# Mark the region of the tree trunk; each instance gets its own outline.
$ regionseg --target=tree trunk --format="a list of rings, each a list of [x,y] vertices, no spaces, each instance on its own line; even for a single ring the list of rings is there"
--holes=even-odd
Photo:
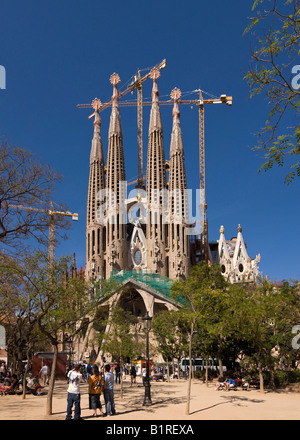
[[[192,338],[194,330],[194,323],[192,323],[191,328],[190,336],[189,341],[189,365],[190,365],[189,369],[188,388],[187,392],[187,396],[186,415],[189,415],[190,411],[190,406],[191,390],[192,364]]]
[[[259,358],[259,352],[258,354],[258,368],[259,374],[260,388],[260,392],[263,393],[264,393],[264,390],[263,375],[261,362]]]
[[[206,386],[208,386],[208,360],[206,357],[206,367],[205,376]]]
[[[168,356],[167,358],[167,381],[170,382],[170,378],[169,365]]]
[[[217,358],[219,367],[219,373],[222,377],[224,374],[223,369],[223,365],[221,355],[221,344],[218,344]]]
[[[88,344],[89,337],[93,326],[93,320],[91,320],[88,325],[88,327],[84,338],[80,352],[78,354],[78,359],[81,360],[82,360],[83,356],[84,353]],[[79,347],[79,342],[80,338],[78,334],[78,345]]]
[[[21,348],[18,348],[17,359],[17,363],[15,367],[14,365],[14,370],[17,369],[17,370],[18,377],[23,371],[23,361],[22,363],[23,356],[23,352]],[[12,371],[15,373],[17,371]]]
[[[123,396],[123,365],[124,367],[123,363],[123,359],[124,358],[120,357],[120,381],[121,379],[120,386],[120,397],[122,400]]]
[[[23,386],[22,384],[23,389],[22,398],[25,399],[26,397],[26,379],[28,371],[29,365],[29,360],[30,362],[29,355],[29,350],[27,350],[27,360],[25,369],[23,377]]]
[[[272,389],[275,389],[275,381],[274,368],[272,365],[270,368],[270,385]]]
[[[50,378],[49,383],[49,387],[48,391],[47,400],[46,415],[52,415],[52,404],[54,388],[56,372],[56,368],[58,355],[58,348],[57,344],[53,344],[53,360]]]

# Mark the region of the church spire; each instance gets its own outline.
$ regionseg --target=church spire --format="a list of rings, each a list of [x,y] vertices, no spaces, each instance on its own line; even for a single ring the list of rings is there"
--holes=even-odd
[[[165,225],[163,221],[163,210],[164,199],[166,195],[162,193],[167,188],[166,179],[166,165],[163,141],[163,132],[158,98],[159,96],[157,81],[160,75],[159,69],[154,68],[149,76],[153,80],[152,97],[152,105],[150,115],[148,138],[147,171],[146,178],[146,188],[148,209],[147,236],[148,267],[153,271],[165,275],[169,274],[166,262],[166,254],[165,250],[167,246],[166,240],[167,240]]]
[[[127,266],[126,223],[126,210],[124,210],[124,203],[126,196],[126,189],[125,180],[126,182],[122,131],[119,110],[119,95],[117,87],[120,81],[119,75],[115,73],[110,76],[110,81],[113,86],[112,105],[110,120],[108,139],[108,148],[106,172],[107,206],[107,214],[106,247],[108,266],[106,270],[108,278],[112,270],[120,270]]]
[[[93,100],[92,105],[94,109],[94,113],[90,117],[94,116],[94,131],[90,155],[90,165],[88,191],[87,210],[86,235],[86,277],[90,278],[99,276],[103,276],[103,249],[102,245],[103,239],[103,227],[99,223],[97,216],[99,212],[97,212],[101,202],[98,199],[98,195],[105,187],[105,175],[103,149],[101,137],[101,119],[99,114],[99,110],[101,106],[101,101],[97,98]]]
[[[147,185],[147,197],[148,203],[152,204],[152,194],[153,190],[160,190],[166,187],[166,169],[163,139],[163,132],[158,97],[159,95],[157,83],[157,79],[159,78],[160,74],[158,69],[153,69],[150,76],[153,80],[152,99],[152,105],[150,114],[149,133],[148,148],[146,181]]]
[[[95,111],[94,112],[90,117],[95,116],[94,123],[94,135],[92,141],[92,146],[90,156],[90,163],[93,163],[94,160],[99,160],[104,163],[103,150],[101,135],[101,120],[100,116],[99,111],[101,105],[101,101],[99,99],[95,98],[92,104]]]
[[[170,243],[170,278],[182,277],[185,278],[189,273],[189,238],[186,234],[186,224],[188,221],[188,205],[186,193],[187,186],[186,183],[186,177],[184,157],[184,152],[180,121],[180,114],[178,102],[181,96],[180,90],[176,88],[171,91],[171,98],[174,102],[173,111],[173,123],[170,148],[169,173],[169,189],[170,211],[170,223],[169,227]]]

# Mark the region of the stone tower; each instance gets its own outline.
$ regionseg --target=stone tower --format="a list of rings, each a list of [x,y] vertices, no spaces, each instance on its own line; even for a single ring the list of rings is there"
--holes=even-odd
[[[109,278],[112,270],[120,271],[127,268],[127,247],[126,232],[127,214],[124,202],[126,198],[127,185],[126,185],[125,168],[123,146],[123,140],[119,110],[119,98],[117,86],[120,81],[118,74],[114,74],[110,76],[110,81],[113,86],[112,106],[108,137],[108,148],[106,170],[106,189],[107,193],[106,202],[106,260],[105,258],[106,273],[105,278]]]
[[[97,198],[100,191],[105,189],[105,179],[104,160],[102,143],[100,130],[101,126],[101,119],[99,113],[101,102],[96,98],[93,102],[95,120],[94,121],[94,133],[90,155],[90,168],[88,189],[87,208],[86,239],[86,278],[94,278],[104,275],[103,266],[103,255],[105,250],[104,241],[104,230],[103,225],[99,223],[97,216],[101,201]]]
[[[168,275],[168,258],[166,255],[168,225],[163,221],[164,215],[164,206],[166,202],[166,192],[167,188],[166,175],[166,164],[164,151],[162,122],[158,99],[159,95],[157,81],[160,74],[158,69],[153,69],[150,76],[153,80],[152,99],[152,105],[150,114],[149,133],[147,163],[146,185],[147,203],[147,225],[146,229],[147,247],[147,268],[152,271],[164,275]]]
[[[174,279],[180,277],[185,278],[189,275],[190,263],[190,242],[189,237],[186,233],[186,229],[188,225],[188,203],[186,191],[187,188],[183,145],[178,102],[181,96],[180,90],[176,88],[171,92],[171,97],[174,101],[173,114],[173,123],[170,148],[169,171],[169,209],[170,213],[169,228],[169,278]]]

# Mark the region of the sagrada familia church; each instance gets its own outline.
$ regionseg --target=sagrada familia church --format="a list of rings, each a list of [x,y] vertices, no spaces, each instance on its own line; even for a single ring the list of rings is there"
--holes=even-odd
[[[187,233],[189,226],[189,207],[185,191],[187,187],[186,169],[181,128],[179,105],[180,92],[177,88],[172,91],[171,97],[173,101],[173,124],[167,159],[164,141],[157,80],[159,75],[153,71],[151,78],[153,82],[148,138],[146,179],[144,188],[138,188],[134,197],[127,198],[126,176],[121,118],[119,109],[118,74],[113,74],[110,79],[113,88],[106,162],[104,157],[101,133],[101,118],[96,105],[94,116],[94,131],[91,148],[87,203],[86,244],[86,260],[85,275],[86,279],[107,279],[113,276],[119,281],[121,287],[110,298],[103,301],[103,307],[116,302],[141,320],[147,311],[151,317],[164,310],[176,310],[177,306],[170,294],[171,281],[180,278],[184,279],[189,276],[191,265],[198,261],[198,256],[191,244],[192,236]],[[217,242],[209,243],[208,255],[210,263],[220,264],[223,275],[232,283],[244,281],[253,283],[259,274],[258,266],[260,255],[253,259],[248,256],[240,225],[238,225],[237,237],[226,241],[224,227],[220,226],[220,237]],[[93,345],[93,326],[90,325],[84,338],[78,342],[78,352],[81,359],[102,361],[104,354],[100,348]]]

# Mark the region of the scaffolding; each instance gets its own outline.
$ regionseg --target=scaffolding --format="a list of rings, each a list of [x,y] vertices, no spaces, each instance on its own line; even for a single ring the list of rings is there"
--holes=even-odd
[[[170,288],[172,284],[172,280],[166,277],[159,274],[148,271],[130,271],[124,270],[119,272],[115,271],[111,272],[111,277],[114,277],[116,281],[122,284],[131,278],[148,287],[167,297],[169,299],[174,300],[171,295],[171,291]]]

